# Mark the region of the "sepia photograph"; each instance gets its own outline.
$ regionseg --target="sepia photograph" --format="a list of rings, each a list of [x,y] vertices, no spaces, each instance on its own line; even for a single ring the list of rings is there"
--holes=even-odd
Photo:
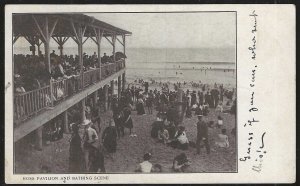
[[[16,174],[39,173],[136,173],[225,172],[237,172],[236,114],[236,12],[186,12],[184,13],[93,13],[33,14],[12,14],[13,30],[14,122],[14,170]]]
[[[295,17],[296,9],[294,5],[237,5],[186,5],[61,5],[57,4],[37,5],[5,5],[5,112],[4,116],[5,122],[5,182],[17,184],[141,184],[266,183],[294,183],[296,179],[296,88],[296,26]]]

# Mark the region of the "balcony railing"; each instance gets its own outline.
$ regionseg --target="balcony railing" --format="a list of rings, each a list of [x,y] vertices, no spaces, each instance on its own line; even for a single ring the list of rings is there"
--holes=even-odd
[[[50,107],[53,107],[62,101],[66,98],[74,95],[85,88],[98,82],[110,76],[119,71],[125,67],[125,61],[119,61],[119,62],[108,64],[101,66],[101,79],[100,76],[100,69],[98,68],[89,70],[83,73],[83,76],[79,75],[70,77],[71,78],[56,80],[50,80],[50,85],[28,92],[23,93],[15,94],[14,99],[14,123],[17,125],[23,121],[35,115],[39,112]]]

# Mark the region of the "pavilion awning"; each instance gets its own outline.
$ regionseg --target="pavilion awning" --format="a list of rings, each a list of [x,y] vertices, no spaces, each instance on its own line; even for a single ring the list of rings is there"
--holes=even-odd
[[[40,36],[40,33],[36,26],[35,20],[41,25],[45,24],[45,19],[47,16],[49,25],[53,25],[56,24],[55,28],[52,35],[54,37],[75,37],[71,23],[72,21],[76,25],[86,27],[84,37],[96,37],[94,29],[101,29],[103,32],[103,36],[122,35],[131,35],[132,33],[104,22],[83,14],[13,14],[13,36]],[[43,26],[40,27],[43,28]]]

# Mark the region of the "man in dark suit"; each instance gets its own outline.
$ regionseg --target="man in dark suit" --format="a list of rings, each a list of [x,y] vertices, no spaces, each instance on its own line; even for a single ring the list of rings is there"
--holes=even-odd
[[[208,155],[210,152],[210,148],[208,140],[208,129],[207,125],[202,119],[203,116],[202,115],[198,115],[197,130],[197,154],[200,154],[201,145],[200,145],[202,140],[203,141],[206,148],[206,151]]]

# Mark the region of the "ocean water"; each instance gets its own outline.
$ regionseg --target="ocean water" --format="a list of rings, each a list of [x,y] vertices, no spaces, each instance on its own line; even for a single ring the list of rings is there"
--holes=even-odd
[[[164,82],[168,81],[172,82],[189,81],[208,83],[219,83],[235,85],[236,81],[236,75],[235,48],[217,48],[213,49],[207,48],[132,48],[126,48],[126,54],[127,58],[126,63],[127,66],[126,75],[128,81],[132,81],[135,79],[140,78],[148,80],[151,79]],[[31,54],[28,47],[24,48],[20,47],[14,47],[14,54]],[[71,55],[77,54],[77,47],[70,48],[64,48],[64,54]],[[84,52],[91,56],[96,50],[96,48],[84,48]],[[112,53],[112,48],[101,48],[101,54],[106,53],[109,55]],[[58,47],[53,47],[49,50],[55,50],[58,55],[59,53]],[[42,52],[43,48],[41,48]],[[119,51],[117,47],[117,51]]]

